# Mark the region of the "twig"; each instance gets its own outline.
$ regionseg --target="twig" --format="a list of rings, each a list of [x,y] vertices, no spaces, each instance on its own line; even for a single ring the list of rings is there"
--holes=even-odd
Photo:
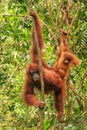
[[[43,25],[45,25],[51,35],[55,41],[57,45],[58,42],[55,35],[54,34],[50,28],[46,23],[42,21]]]
[[[79,98],[83,100],[83,98],[77,93],[73,87],[73,86],[70,82],[69,88],[70,86],[70,88],[74,94],[74,95],[79,97]]]
[[[6,16],[13,17],[29,17],[30,18],[29,14],[23,15],[10,14],[4,13],[5,14],[0,14],[1,17],[8,17]]]
[[[81,110],[85,109],[84,108],[83,104],[81,100],[83,100],[83,99],[75,90],[72,86],[72,84],[69,85],[71,86],[69,86],[72,91],[76,97],[76,99]]]
[[[9,82],[15,73],[19,67],[19,65],[17,65],[15,69],[9,78],[8,81]]]
[[[69,26],[69,30],[70,30],[77,16],[79,8],[78,7],[78,2],[76,5],[76,9],[74,17],[73,17],[70,25]]]
[[[12,73],[10,77],[7,79],[6,83],[9,83],[11,80],[13,76],[17,70],[19,66],[18,64],[15,69]],[[6,86],[2,86],[4,87],[0,90],[2,91],[5,90]]]
[[[84,82],[87,77],[87,67],[86,69],[83,76],[81,84],[82,91],[83,90],[83,86]]]
[[[36,27],[34,19],[33,18],[34,28],[34,35],[35,39],[38,52],[39,62],[40,73],[41,87],[41,99],[43,103],[44,101],[44,83],[42,69],[42,65],[41,56],[41,52],[39,47],[39,43],[37,37]],[[40,116],[40,123],[41,121],[40,125],[40,129],[43,130],[44,130],[44,109],[41,109]]]

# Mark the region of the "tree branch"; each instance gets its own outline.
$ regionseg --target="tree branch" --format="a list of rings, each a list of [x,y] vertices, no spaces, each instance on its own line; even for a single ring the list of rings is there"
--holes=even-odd
[[[43,103],[44,101],[44,82],[42,70],[42,65],[41,56],[41,52],[39,47],[39,43],[37,37],[36,27],[34,19],[33,18],[34,28],[34,37],[35,39],[38,52],[39,62],[40,73],[41,87],[41,99]],[[40,111],[40,129],[43,130],[44,130],[44,109],[40,109],[41,113]]]

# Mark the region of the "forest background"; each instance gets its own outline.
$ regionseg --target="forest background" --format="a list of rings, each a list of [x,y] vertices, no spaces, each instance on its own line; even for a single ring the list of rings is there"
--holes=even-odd
[[[35,10],[39,13],[40,18],[43,22],[43,35],[45,43],[44,59],[48,64],[52,66],[56,60],[56,51],[59,44],[60,36],[60,28],[61,28],[69,32],[69,44],[72,51],[77,55],[80,60],[78,67],[71,70],[67,86],[67,97],[65,103],[65,113],[63,118],[63,122],[59,122],[56,118],[56,113],[54,108],[53,99],[53,95],[45,95],[45,99],[46,107],[45,106],[44,129],[47,130],[87,130],[87,1],[85,0],[34,0],[33,4]],[[29,14],[30,8],[30,4],[31,0],[0,0],[0,130],[40,130],[40,121],[39,114],[40,112],[38,108],[32,107],[27,107],[24,103],[22,99],[22,89],[25,77],[25,68],[30,62],[31,54],[30,56],[31,40],[31,32],[32,20]],[[67,7],[68,19],[69,25],[63,17],[63,12],[62,8],[63,6]],[[40,97],[40,93],[36,91],[38,97]]]

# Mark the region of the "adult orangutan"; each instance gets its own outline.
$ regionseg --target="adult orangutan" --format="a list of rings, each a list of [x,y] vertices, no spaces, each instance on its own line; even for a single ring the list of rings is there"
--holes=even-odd
[[[61,43],[59,49],[59,54],[58,52],[59,57],[58,61],[56,61],[55,65],[53,67],[49,67],[45,62],[43,59],[43,57],[41,58],[42,64],[42,69],[44,81],[44,87],[45,93],[51,93],[52,90],[54,92],[55,106],[55,107],[57,111],[57,116],[60,117],[63,115],[64,109],[64,105],[63,101],[65,96],[65,89],[67,77],[69,73],[69,71],[72,66],[76,66],[79,62],[78,58],[73,54],[71,53],[69,48],[68,45],[65,46],[66,43],[67,45],[66,38],[67,40],[66,35],[62,30]],[[25,83],[23,89],[23,98],[26,104],[29,105],[36,106],[40,108],[44,108],[44,103],[37,98],[34,93],[34,89],[35,87],[40,90],[41,90],[40,75],[39,65],[38,52],[34,35],[34,26],[32,29],[32,43],[33,41],[32,48],[32,59],[31,63],[27,66],[26,71],[26,76]],[[37,14],[34,10],[31,10],[30,15],[34,18],[35,22],[36,29],[37,35],[39,46],[42,54],[42,50],[44,45],[42,34],[42,29],[41,24],[39,18]]]

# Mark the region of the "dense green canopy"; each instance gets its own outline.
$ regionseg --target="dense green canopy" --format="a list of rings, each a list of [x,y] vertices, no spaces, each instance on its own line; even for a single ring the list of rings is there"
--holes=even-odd
[[[38,13],[43,23],[43,34],[45,45],[44,59],[48,64],[52,66],[55,62],[57,57],[56,56],[56,51],[59,44],[60,38],[60,28],[61,28],[69,32],[69,44],[72,50],[78,57],[81,61],[77,68],[71,70],[68,82],[67,89],[67,97],[65,103],[65,112],[63,122],[59,123],[56,118],[56,113],[54,107],[53,100],[53,95],[46,95],[45,98],[46,108],[45,106],[44,129],[47,130],[87,130],[87,1],[85,0],[45,0],[34,0],[33,5],[34,8]],[[24,103],[22,99],[22,89],[25,77],[25,68],[30,62],[31,54],[30,56],[31,40],[31,32],[32,20],[29,14],[30,8],[30,4],[31,0],[0,0],[0,130],[39,130],[40,128],[39,109],[34,107],[27,107]],[[68,15],[68,19],[69,25],[65,22],[62,16],[63,12],[61,7],[67,7]],[[37,96],[40,97],[40,93],[35,90]]]

